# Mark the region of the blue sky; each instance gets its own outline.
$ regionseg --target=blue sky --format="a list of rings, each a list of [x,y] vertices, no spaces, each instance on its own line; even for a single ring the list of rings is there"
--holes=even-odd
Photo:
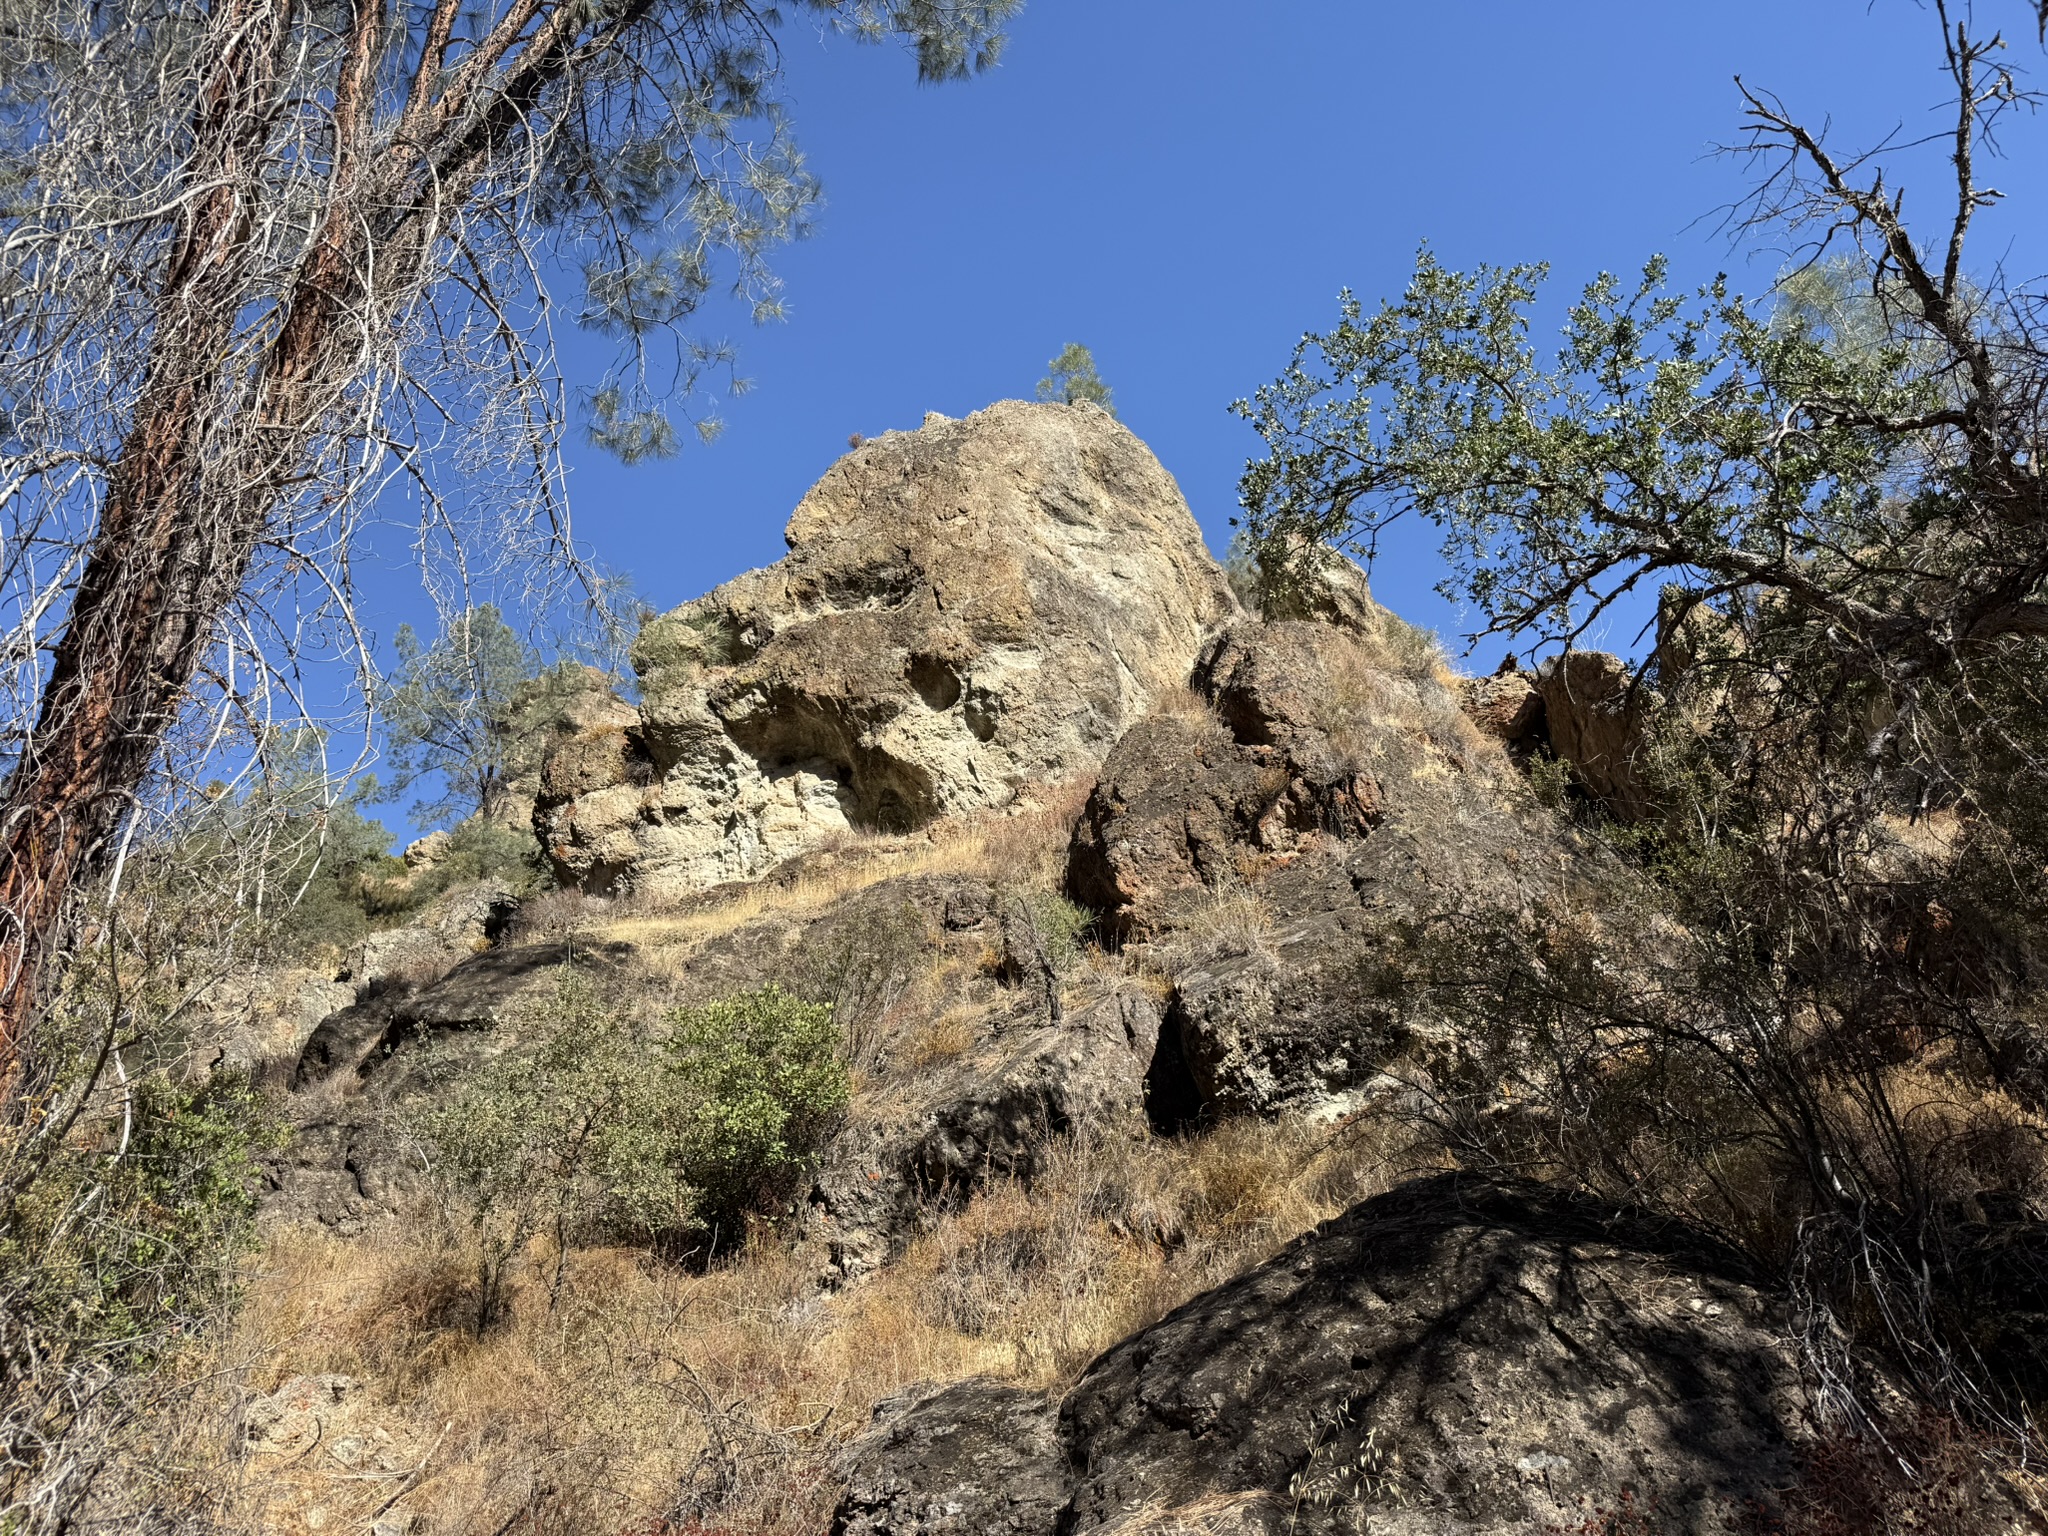
[[[1226,546],[1237,477],[1257,441],[1226,407],[1278,372],[1303,329],[1330,324],[1342,286],[1370,300],[1397,292],[1425,238],[1451,265],[1548,259],[1559,299],[1603,268],[1631,271],[1660,251],[1687,284],[1726,270],[1746,292],[1767,288],[1780,258],[1731,249],[1717,213],[1747,185],[1743,165],[1710,153],[1737,133],[1741,108],[1732,76],[1775,90],[1844,146],[1941,128],[1938,38],[1931,12],[1907,0],[1726,0],[1713,6],[1660,3],[1509,4],[1502,0],[1396,5],[1356,0],[1029,0],[999,70],[969,83],[919,89],[906,56],[793,26],[784,36],[792,116],[827,197],[813,239],[781,252],[789,319],[766,329],[714,313],[705,327],[737,342],[752,391],[721,406],[727,429],[717,443],[629,469],[572,444],[571,491],[580,538],[663,608],[780,555],[785,518],[848,440],[1029,393],[1048,359],[1069,339],[1092,346],[1124,418],[1177,477],[1216,551]],[[1991,179],[2012,197],[1980,226],[1978,256],[2009,258],[2018,276],[2037,272],[2046,124],[2020,123]],[[1468,619],[1435,596],[1434,544],[1421,535],[1393,542],[1374,575],[1381,600],[1453,641]],[[2014,59],[2048,84],[2026,5],[2001,0],[1978,13],[2012,33]],[[377,581],[371,618],[384,633],[419,610],[396,577]],[[570,378],[594,383],[608,355],[595,341],[570,342]],[[1939,159],[1914,174],[1907,208],[1938,214]]]

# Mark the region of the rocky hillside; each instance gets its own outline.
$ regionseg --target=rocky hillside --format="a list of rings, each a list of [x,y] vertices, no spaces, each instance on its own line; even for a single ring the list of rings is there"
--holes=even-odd
[[[1389,980],[1416,925],[1446,910],[1521,914],[1563,891],[1595,915],[1627,879],[1613,857],[1533,792],[1520,764],[1556,750],[1623,813],[1633,702],[1594,661],[1471,681],[1450,673],[1433,642],[1375,605],[1359,572],[1333,564],[1317,617],[1268,624],[1242,611],[1167,472],[1129,432],[1097,408],[1008,403],[856,447],[796,509],[786,557],[649,623],[636,650],[638,707],[594,683],[554,720],[533,826],[562,890],[514,909],[491,891],[457,892],[302,995],[342,1005],[268,1037],[298,1136],[275,1160],[268,1206],[277,1242],[385,1277],[269,1342],[274,1377],[344,1366],[389,1443],[426,1454],[403,1502],[432,1530],[822,1530],[853,1536],[1572,1531],[1742,1530],[1832,1428],[1790,1342],[1787,1304],[1729,1253],[1582,1196],[1445,1175],[1402,1127],[1462,1043],[1444,1017]],[[563,968],[584,974],[657,1053],[681,1009],[769,983],[832,1005],[851,1096],[791,1206],[678,1268],[654,1259],[557,1314],[595,1258],[540,1255],[500,1343],[458,1347],[447,1317],[390,1289],[444,1194],[414,1128],[483,1065],[534,1051]],[[539,1383],[640,1362],[584,1423],[614,1425],[584,1452],[611,1470],[575,1504],[545,1395],[519,1387],[486,1415],[448,1385],[465,1348],[508,1350],[511,1379]],[[340,1472],[289,1439],[248,1451],[277,1530],[346,1500]],[[749,1290],[778,1298],[715,1363]],[[430,1476],[437,1416],[467,1445]],[[668,1416],[626,1407],[659,1384]]]

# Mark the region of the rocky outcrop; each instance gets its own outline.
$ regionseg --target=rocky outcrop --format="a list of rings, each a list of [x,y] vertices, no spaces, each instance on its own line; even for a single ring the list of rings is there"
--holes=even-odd
[[[1545,738],[1546,725],[1544,700],[1533,675],[1521,669],[1511,655],[1494,673],[1486,677],[1462,679],[1460,685],[1460,704],[1478,729],[1523,756]]]
[[[1661,700],[1620,658],[1604,652],[1574,651],[1546,660],[1538,668],[1534,684],[1543,701],[1548,743],[1557,756],[1570,763],[1582,788],[1622,820],[1636,820],[1650,811],[1650,799],[1644,784],[1641,759],[1649,716]]]
[[[401,1210],[427,1187],[418,1151],[407,1144],[405,1125],[411,1110],[467,1076],[480,1063],[523,1043],[515,1026],[525,1005],[541,989],[554,985],[562,966],[571,962],[605,976],[624,954],[620,947],[560,941],[488,948],[419,986],[397,977],[365,987],[355,1002],[323,1019],[307,1040],[290,1075],[293,1138],[266,1163],[265,1210],[273,1220],[311,1220],[349,1234]]]
[[[1170,1126],[1194,1112],[1347,1114],[1390,1085],[1384,1073],[1430,1026],[1375,984],[1385,950],[1401,941],[1400,926],[1451,911],[1523,909],[1545,881],[1594,857],[1533,802],[1499,745],[1478,733],[1460,712],[1455,682],[1400,638],[1298,621],[1231,628],[1206,649],[1195,674],[1203,709],[1155,716],[1132,729],[1109,758],[1078,825],[1070,852],[1069,887],[1116,934],[1154,949],[1175,979],[1151,1086],[1155,1125]]]
[[[945,815],[1010,803],[1021,789],[1090,773],[1161,691],[1182,685],[1207,632],[1237,607],[1172,479],[1137,439],[1099,408],[1004,402],[974,415],[868,441],[837,463],[801,502],[786,530],[790,554],[648,624],[633,654],[644,696],[635,717],[595,709],[589,731],[549,752],[535,824],[561,881],[598,893],[624,885],[671,894],[758,874],[848,828],[903,832]]]
[[[194,1068],[228,1067],[259,1074],[280,1067],[287,1072],[323,1019],[354,1001],[354,987],[335,981],[329,971],[295,966],[280,970],[255,972],[224,979],[206,990],[199,1002],[189,1058]]]
[[[1644,1219],[1566,1195],[1436,1177],[1368,1201],[1109,1350],[1059,1402],[1056,1432],[1047,1435],[1049,1401],[974,1384],[886,1403],[873,1430],[848,1451],[849,1491],[835,1528],[851,1536],[912,1536],[987,1528],[1028,1536],[1195,1529],[1275,1536],[1341,1536],[1367,1529],[1405,1536],[1504,1536],[1548,1529],[1600,1529],[1629,1510],[1674,1534],[1739,1531],[1789,1478],[1796,1450],[1813,1428],[1796,1358],[1777,1307],[1727,1256]]]
[[[821,1280],[837,1285],[891,1259],[931,1213],[962,1201],[988,1179],[1029,1178],[1060,1134],[1143,1134],[1147,1072],[1156,1055],[1161,1007],[1141,986],[1046,974],[1027,910],[1035,895],[974,875],[883,878],[817,910],[768,908],[668,954],[661,986],[631,985],[632,949],[583,938],[502,946],[471,956],[423,986],[390,981],[321,1021],[300,1053],[292,1080],[296,1138],[271,1161],[268,1209],[276,1219],[310,1219],[352,1233],[424,1193],[418,1158],[404,1142],[409,1113],[491,1057],[529,1046],[520,1029],[526,1005],[570,962],[587,968],[657,1038],[670,1004],[708,1001],[772,982],[833,1005],[862,1082],[845,1125],[823,1158],[802,1212],[802,1240]],[[903,996],[912,981],[930,977],[934,1000],[913,1007]],[[948,1022],[945,1040],[930,1039],[935,1005]]]
[[[929,1213],[964,1198],[987,1179],[1033,1176],[1058,1135],[1142,1134],[1147,1070],[1155,1055],[1161,1016],[1156,1003],[1135,989],[1089,1000],[1051,1023],[1041,1013],[1034,988],[1022,988],[958,1058],[898,1079],[883,1102],[871,1107],[837,1140],[815,1182],[808,1222],[809,1238],[823,1247],[825,1277],[835,1282],[861,1274],[888,1260]]]
[[[489,877],[453,886],[437,895],[408,923],[371,934],[345,952],[333,979],[357,990],[397,982],[417,986],[440,976],[459,963],[490,948],[500,938],[521,900],[509,881]]]

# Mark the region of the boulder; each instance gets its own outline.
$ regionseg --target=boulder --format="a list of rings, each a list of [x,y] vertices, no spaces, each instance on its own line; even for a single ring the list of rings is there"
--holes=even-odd
[[[395,982],[418,986],[446,972],[461,961],[488,949],[499,938],[519,904],[519,896],[507,882],[494,877],[455,885],[435,896],[417,916],[402,926],[373,933],[345,953],[335,979],[360,989]]]
[[[1461,680],[1460,705],[1479,730],[1524,755],[1538,742],[1546,725],[1544,700],[1534,675],[1521,670],[1511,655],[1493,675]]]
[[[900,1394],[877,1405],[873,1427],[847,1447],[840,1460],[849,1486],[835,1514],[832,1536],[1052,1536],[1066,1495],[1054,1407],[1042,1393],[976,1380]]]
[[[953,1511],[1010,1521],[989,1529],[1078,1536],[1093,1532],[1204,1530],[1296,1536],[1507,1536],[1531,1531],[1609,1529],[1630,1516],[1687,1536],[1745,1530],[1790,1475],[1814,1424],[1782,1310],[1729,1256],[1670,1227],[1542,1187],[1489,1184],[1446,1175],[1414,1182],[1362,1204],[1098,1357],[1059,1404],[1056,1433],[1043,1433],[1049,1400],[973,1386],[898,1400],[848,1453],[849,1489],[836,1530],[879,1536],[971,1529],[938,1523]]]
[[[633,653],[643,698],[633,721],[618,704],[601,709],[588,734],[550,749],[535,824],[561,881],[598,894],[624,885],[672,894],[757,875],[847,829],[909,831],[941,816],[1011,803],[1021,789],[1087,775],[1161,692],[1181,686],[1209,630],[1237,606],[1172,478],[1130,432],[1097,407],[1003,402],[973,415],[867,441],[834,465],[799,505],[787,528],[788,556],[647,624]]]
[[[963,1199],[986,1179],[1034,1176],[1055,1135],[1142,1133],[1147,1070],[1156,1052],[1161,1017],[1156,1003],[1138,991],[1115,992],[1067,1010],[1057,1023],[1046,1021],[1037,989],[1019,987],[1004,1012],[957,1059],[896,1079],[888,1088],[885,1113],[862,1113],[835,1142],[816,1180],[807,1221],[807,1237],[822,1249],[822,1274],[834,1284],[857,1276],[890,1259],[932,1209]]]
[[[406,845],[401,859],[409,872],[417,872],[435,867],[444,862],[448,856],[453,836],[447,829],[437,829]]]
[[[287,1071],[324,1018],[354,1001],[354,989],[320,970],[298,967],[254,972],[222,980],[206,990],[199,1003],[200,1015],[192,1033],[191,1061],[196,1067],[223,1066],[255,1072],[282,1064]]]
[[[1522,911],[1562,866],[1581,868],[1594,856],[1535,803],[1498,743],[1479,734],[1460,712],[1454,681],[1416,663],[1417,648],[1321,623],[1293,621],[1232,627],[1205,648],[1194,678],[1209,712],[1159,714],[1133,727],[1110,756],[1079,820],[1069,852],[1069,893],[1099,913],[1107,932],[1154,949],[1174,982],[1150,1083],[1154,1124],[1165,1130],[1193,1112],[1347,1114],[1391,1085],[1385,1070],[1431,1027],[1375,984],[1404,926],[1449,911]]]
[[[1549,744],[1557,756],[1571,763],[1581,786],[1619,818],[1634,821],[1652,809],[1639,763],[1649,718],[1662,699],[1618,657],[1603,652],[1573,651],[1543,661],[1534,682],[1544,704]]]

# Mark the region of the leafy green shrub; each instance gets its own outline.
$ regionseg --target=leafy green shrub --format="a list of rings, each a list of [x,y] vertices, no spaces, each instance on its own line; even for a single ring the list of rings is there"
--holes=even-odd
[[[176,1083],[161,1072],[138,1072],[124,1083],[111,1054],[91,1049],[38,1060],[18,1118],[0,1128],[0,1500],[0,1531],[66,1529],[113,1461],[132,1453],[140,1426],[182,1399],[191,1378],[173,1365],[182,1346],[237,1299],[243,1261],[254,1245],[255,1154],[281,1140],[281,1130],[242,1073],[219,1073],[196,1085]]]
[[[500,879],[524,896],[540,888],[544,872],[538,846],[532,834],[477,816],[455,826],[443,859],[428,870],[410,873],[401,860],[387,856],[372,866],[360,867],[352,888],[356,905],[381,924],[400,922],[422,911],[435,897],[456,886],[483,879]]]
[[[642,1039],[586,974],[565,966],[552,993],[533,1008],[526,1021],[544,1037],[531,1053],[509,1053],[485,1065],[414,1124],[438,1177],[464,1208],[475,1246],[478,1288],[475,1324],[482,1333],[503,1317],[509,1278],[533,1238],[548,1230],[559,1256],[576,1242],[615,1240],[673,1243],[688,1232],[708,1233],[711,1247],[744,1232],[749,1216],[778,1214],[834,1124],[849,1092],[829,1007],[805,1002],[772,986],[671,1015],[674,1033],[665,1049]]]
[[[1056,892],[1034,887],[1006,892],[1002,898],[1002,911],[1010,929],[1009,948],[1025,952],[1014,957],[1017,963],[1041,966],[1055,976],[1062,974],[1081,956],[1093,917],[1089,911]]]
[[[554,991],[535,1007],[527,1020],[545,1036],[533,1053],[496,1058],[418,1121],[414,1129],[433,1154],[435,1175],[462,1198],[475,1242],[478,1274],[477,1328],[482,1333],[502,1317],[511,1270],[533,1237],[551,1228],[560,1253],[578,1239],[653,1235],[689,1224],[694,1194],[684,1174],[689,1112],[679,1075],[641,1041],[585,974],[565,966]]]
[[[178,1085],[161,1071],[138,1076],[125,1090],[111,1083],[89,1097],[87,1108],[65,1136],[57,1125],[10,1129],[0,1151],[10,1173],[27,1173],[36,1160],[47,1156],[31,1177],[11,1185],[0,1233],[0,1273],[8,1302],[42,1325],[44,1349],[62,1357],[78,1350],[149,1354],[162,1343],[162,1333],[232,1297],[237,1263],[254,1246],[256,1155],[282,1142],[283,1131],[243,1072],[223,1071],[196,1085]],[[39,1137],[57,1136],[56,1145],[35,1145]]]
[[[713,1243],[741,1232],[748,1214],[777,1214],[823,1145],[849,1097],[848,1073],[838,1055],[839,1038],[829,1005],[810,1003],[771,984],[764,988],[672,1014],[671,1060],[690,1107],[686,1139],[688,1176],[699,1192],[697,1218],[711,1229]]]

